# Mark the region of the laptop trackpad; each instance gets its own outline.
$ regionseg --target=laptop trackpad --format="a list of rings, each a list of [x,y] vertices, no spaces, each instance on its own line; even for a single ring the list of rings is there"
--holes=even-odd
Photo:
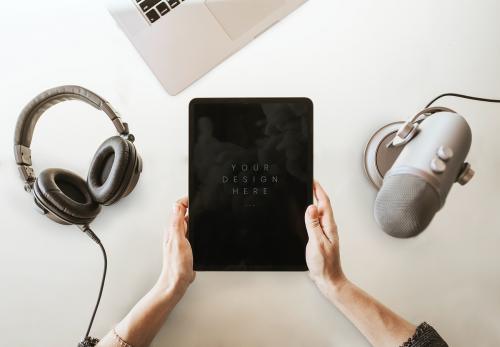
[[[232,39],[234,40],[238,38],[275,11],[285,4],[286,0],[207,0],[206,5]]]

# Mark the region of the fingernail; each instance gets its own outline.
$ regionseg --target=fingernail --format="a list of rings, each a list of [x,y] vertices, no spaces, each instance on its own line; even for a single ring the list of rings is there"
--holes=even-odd
[[[179,213],[180,207],[178,203],[174,203],[172,206],[173,213],[174,215],[178,215]]]

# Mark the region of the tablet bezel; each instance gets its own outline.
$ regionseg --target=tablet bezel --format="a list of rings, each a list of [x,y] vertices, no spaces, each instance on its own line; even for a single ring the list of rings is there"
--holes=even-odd
[[[188,164],[189,200],[192,195],[193,183],[192,171],[191,167],[193,154],[193,144],[195,119],[197,116],[194,112],[194,106],[201,104],[219,104],[240,103],[244,104],[255,103],[261,104],[266,103],[287,103],[285,104],[296,103],[306,105],[308,109],[309,135],[309,144],[308,142],[309,151],[308,170],[311,174],[311,179],[309,183],[308,205],[313,203],[313,179],[314,175],[313,166],[314,140],[314,106],[311,99],[303,97],[283,97],[271,98],[268,97],[264,98],[196,98],[191,101],[189,105],[189,151]],[[203,264],[197,264],[194,253],[194,271],[221,271],[225,272],[238,271],[299,271],[303,272],[308,270],[305,258],[305,246],[304,248],[304,263],[300,264],[282,265],[276,265],[272,264],[266,265],[235,265],[227,264],[223,265]],[[188,240],[192,240],[193,235],[188,223]]]

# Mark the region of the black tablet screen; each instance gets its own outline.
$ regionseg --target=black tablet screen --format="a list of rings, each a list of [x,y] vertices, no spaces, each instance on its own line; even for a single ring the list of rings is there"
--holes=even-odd
[[[284,270],[293,271],[306,270],[305,255],[307,235],[304,223],[304,213],[308,205],[312,203],[313,151],[313,105],[308,98],[267,99],[195,99],[190,103],[189,174],[189,239],[193,249],[195,270]]]

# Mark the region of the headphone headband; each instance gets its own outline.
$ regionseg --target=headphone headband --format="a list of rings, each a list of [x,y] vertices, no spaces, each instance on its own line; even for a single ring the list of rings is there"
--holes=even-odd
[[[80,100],[92,106],[97,109],[105,112],[113,123],[118,133],[122,135],[128,135],[129,132],[127,124],[121,121],[119,114],[114,110],[110,103],[98,95],[87,89],[80,86],[69,85],[52,88],[41,93],[25,106],[20,115],[16,125],[14,141],[14,149],[15,159],[21,174],[26,182],[31,182],[36,178],[32,169],[31,152],[30,147],[35,127],[42,114],[53,106],[64,101],[71,100]]]

